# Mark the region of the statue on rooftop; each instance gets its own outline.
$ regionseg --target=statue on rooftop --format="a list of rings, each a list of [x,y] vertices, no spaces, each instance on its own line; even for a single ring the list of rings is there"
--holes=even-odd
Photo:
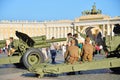
[[[93,5],[91,10],[91,14],[97,14],[96,6],[95,2],[94,5]]]
[[[98,14],[101,14],[102,12],[99,8],[98,10]]]
[[[95,5],[93,5],[91,10],[86,10],[82,12],[82,15],[87,15],[98,14],[102,14],[102,12],[99,8],[97,11],[96,7],[96,3],[93,4]]]

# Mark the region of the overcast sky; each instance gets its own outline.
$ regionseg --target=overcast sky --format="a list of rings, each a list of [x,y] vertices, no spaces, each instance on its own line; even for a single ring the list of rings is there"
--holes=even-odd
[[[68,19],[72,20],[76,18],[76,17],[80,17],[82,15],[81,12],[85,10],[90,10],[92,6],[94,3],[94,2],[96,3],[96,7],[97,9],[101,9],[103,14],[108,15],[112,17],[116,16],[120,16],[120,8],[119,3],[120,5],[120,0],[0,0],[0,20],[35,20],[39,21],[50,20],[55,20]]]

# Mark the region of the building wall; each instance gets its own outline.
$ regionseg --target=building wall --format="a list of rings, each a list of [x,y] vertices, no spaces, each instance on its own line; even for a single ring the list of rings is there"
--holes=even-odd
[[[51,21],[45,22],[47,21],[41,22],[36,22],[20,21],[0,21],[0,40],[7,39],[10,37],[18,38],[15,36],[15,32],[16,30],[27,34],[31,37],[33,36],[37,36],[46,35],[47,39],[50,39],[52,37],[58,38],[62,38],[67,37],[67,33],[77,33],[77,31],[72,31],[74,30],[70,27],[74,27],[74,29],[76,29],[80,32],[85,34],[85,31],[87,27],[98,27],[99,31],[100,31],[104,34],[102,35],[110,35],[114,36],[114,33],[112,31],[114,27],[115,24],[120,24],[120,17],[115,17],[117,18],[112,18],[105,20],[101,19],[103,20],[89,20],[75,21],[65,20]]]
[[[5,39],[9,39],[7,38],[12,37],[17,38],[15,34],[15,31],[19,31],[27,34],[31,37],[33,36],[37,36],[46,35],[47,39],[49,39],[54,36],[56,38],[61,38],[66,37],[68,32],[73,32],[71,28],[68,26],[61,26],[63,25],[59,26],[55,26],[54,24],[49,26],[44,24],[45,23],[14,23],[10,22],[12,23],[0,23],[0,40]]]

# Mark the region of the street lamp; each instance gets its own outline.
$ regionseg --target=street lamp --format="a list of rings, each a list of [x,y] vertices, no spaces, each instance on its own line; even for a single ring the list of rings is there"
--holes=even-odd
[[[73,35],[75,32],[75,24],[72,22],[71,24],[73,28]]]

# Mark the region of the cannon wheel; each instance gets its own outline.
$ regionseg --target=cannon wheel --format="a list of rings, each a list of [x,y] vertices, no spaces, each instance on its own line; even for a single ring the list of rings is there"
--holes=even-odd
[[[33,65],[36,65],[44,62],[44,57],[43,53],[39,50],[34,48],[30,49],[27,50],[27,51],[23,56],[22,60],[25,67],[28,68]]]
[[[115,73],[120,73],[120,67],[115,67],[117,68],[111,68],[109,69]],[[107,56],[107,58],[118,57],[120,56],[120,54],[111,54]]]

